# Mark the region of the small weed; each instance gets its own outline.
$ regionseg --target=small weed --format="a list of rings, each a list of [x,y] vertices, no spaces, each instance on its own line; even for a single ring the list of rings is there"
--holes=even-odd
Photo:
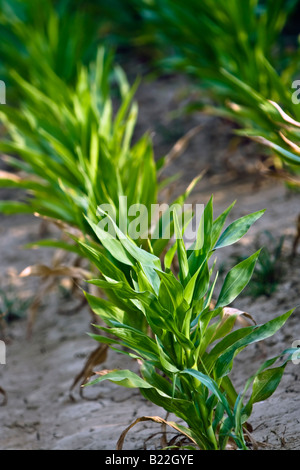
[[[23,299],[18,296],[15,286],[10,285],[5,288],[0,287],[0,320],[2,320],[0,324],[0,330],[1,328],[1,323],[4,322],[4,325],[20,319],[26,317],[26,312],[30,304],[30,299]]]
[[[268,230],[263,232],[267,239],[266,245],[262,248],[255,267],[252,278],[247,286],[241,295],[253,297],[255,298],[264,295],[268,297],[275,293],[282,278],[284,271],[281,260],[282,260],[282,250],[285,236],[281,236],[278,241]],[[242,262],[247,257],[240,255],[235,255],[231,257],[235,262]],[[224,272],[226,267],[223,265],[220,271],[220,273]]]

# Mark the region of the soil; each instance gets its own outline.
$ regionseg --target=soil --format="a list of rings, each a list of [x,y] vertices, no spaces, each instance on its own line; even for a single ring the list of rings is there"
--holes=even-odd
[[[6,324],[2,334],[6,344],[6,365],[0,365],[0,387],[6,392],[6,401],[0,409],[0,449],[19,450],[43,449],[60,450],[90,449],[107,450],[115,449],[117,441],[122,431],[137,418],[143,416],[159,416],[166,419],[166,411],[145,401],[137,391],[116,386],[108,382],[82,390],[79,383],[71,390],[74,380],[97,345],[87,334],[91,329],[91,315],[86,305],[76,309],[80,299],[72,300],[68,293],[67,279],[63,279],[52,292],[44,295],[33,325],[30,337],[28,337],[28,312]],[[282,181],[268,176],[262,170],[262,150],[253,143],[243,141],[236,147],[232,125],[224,120],[209,116],[179,114],[172,122],[172,112],[182,108],[189,85],[179,77],[166,77],[152,82],[146,80],[141,84],[137,94],[140,109],[137,136],[147,130],[152,134],[156,158],[165,155],[177,140],[192,128],[201,127],[187,147],[164,171],[165,177],[180,172],[182,177],[173,185],[173,196],[181,192],[197,174],[205,170],[205,174],[189,198],[189,202],[206,203],[213,193],[216,216],[234,200],[236,204],[229,218],[229,222],[245,214],[266,208],[265,214],[239,243],[219,251],[217,263],[225,272],[234,264],[234,256],[253,254],[258,244],[269,243],[263,232],[269,231],[277,242],[282,235],[285,235],[276,290],[268,296],[253,297],[249,292],[239,298],[232,306],[251,314],[257,323],[262,323],[299,305],[300,295],[300,246],[291,257],[293,241],[296,234],[296,220],[300,211],[298,194],[289,190]],[[35,264],[51,265],[55,253],[50,249],[25,249],[24,244],[58,234],[57,229],[49,225],[45,228],[39,218],[29,215],[0,216],[1,288],[13,287],[12,300],[31,299],[42,290],[41,278],[18,276],[26,267]],[[276,392],[265,402],[256,404],[250,422],[253,429],[252,436],[260,445],[259,449],[300,450],[300,368],[291,362],[286,369],[281,383]],[[235,359],[233,380],[240,388],[266,357],[273,357],[300,339],[299,307],[279,332],[260,346],[250,347]],[[124,443],[124,449],[155,449],[161,446],[161,425],[144,421],[135,426],[128,434]],[[125,356],[110,350],[105,361],[98,369],[127,368],[137,371],[137,364]],[[11,192],[1,190],[0,199],[15,197]],[[168,439],[175,435],[170,427]]]

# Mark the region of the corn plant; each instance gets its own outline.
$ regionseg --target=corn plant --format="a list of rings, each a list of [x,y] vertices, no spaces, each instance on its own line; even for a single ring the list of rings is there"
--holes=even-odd
[[[291,79],[298,71],[297,50],[291,58],[286,55],[286,66],[285,70],[278,56],[279,36],[291,13],[297,4],[298,0],[285,1],[281,0],[274,6],[274,2],[270,1],[248,0],[241,2],[237,0],[219,1],[217,6],[212,0],[205,0],[201,2],[193,0],[187,4],[181,0],[174,2],[169,0],[159,1],[154,0],[147,3],[149,12],[149,19],[156,28],[157,41],[170,52],[170,58],[162,61],[173,70],[177,69],[190,74],[198,78],[208,94],[220,104],[224,103],[227,99],[243,103],[243,94],[236,88],[227,74],[231,74],[267,98],[277,101],[281,100],[282,105],[287,106],[292,105],[288,90],[291,86]]]
[[[193,0],[187,3],[182,0],[174,2],[170,0],[154,0],[143,4],[145,23],[152,25],[152,36],[149,41],[160,45],[162,58],[159,64],[164,70],[180,72],[192,77],[200,95],[200,101],[192,102],[186,109],[190,111],[200,110],[227,118],[236,123],[244,131],[258,135],[267,131],[270,135],[278,129],[273,120],[275,111],[268,100],[277,103],[295,120],[300,121],[299,107],[292,98],[293,93],[292,84],[299,71],[299,50],[296,43],[292,53],[282,50],[280,36],[284,27],[299,0],[283,1],[276,2],[276,8],[273,1],[246,0],[242,2],[238,0],[220,1],[216,4],[213,0]],[[280,157],[286,162],[287,158],[281,153]]]
[[[240,129],[235,130],[236,134],[246,136],[254,139],[272,149],[281,159],[284,164],[292,167],[296,167],[300,165],[299,148],[297,144],[299,141],[299,132],[300,124],[298,120],[293,118],[291,111],[289,114],[276,102],[270,99],[265,99],[263,95],[257,92],[246,84],[228,73],[228,77],[244,97],[244,104],[240,105],[231,101],[228,99],[226,112],[221,112],[222,115],[234,120],[239,124]],[[294,106],[295,111],[294,115],[298,113],[297,103]],[[207,107],[208,111],[212,108]]]
[[[99,372],[95,380],[90,381],[88,385],[99,383],[105,380],[130,388],[138,388],[146,399],[182,419],[187,425],[175,425],[177,429],[190,438],[196,448],[205,449],[225,449],[229,440],[233,440],[237,448],[246,449],[245,429],[254,404],[270,397],[278,385],[287,364],[296,350],[288,350],[264,362],[246,382],[244,389],[238,394],[229,375],[233,367],[235,357],[247,346],[265,339],[276,333],[284,324],[291,314],[292,310],[263,324],[234,328],[239,312],[228,307],[246,286],[253,272],[259,251],[232,268],[228,273],[214,303],[217,275],[214,271],[214,263],[210,264],[210,258],[218,250],[238,241],[265,211],[259,211],[236,220],[223,230],[224,224],[233,204],[217,218],[213,220],[213,203],[211,198],[204,211],[196,239],[187,249],[182,237],[184,229],[175,210],[174,215],[176,240],[164,257],[163,263],[152,253],[147,252],[139,247],[114,224],[115,236],[106,232],[89,220],[90,224],[106,251],[93,250],[82,241],[78,241],[81,248],[102,273],[101,278],[88,281],[98,286],[107,294],[107,300],[85,293],[90,306],[107,326],[96,326],[104,333],[91,335],[95,340],[108,345],[119,352],[140,360],[140,375],[128,370],[108,370]],[[179,263],[179,275],[173,273],[172,262],[176,252]],[[272,367],[281,358],[281,364]],[[110,261],[112,256],[119,264]]]
[[[159,192],[166,183],[158,181],[158,171],[164,166],[165,158],[154,161],[152,142],[147,133],[132,143],[138,111],[137,103],[133,99],[139,81],[130,86],[122,69],[116,66],[112,71],[112,57],[101,48],[98,52],[97,61],[88,68],[82,66],[75,87],[68,86],[57,76],[48,79],[47,94],[26,81],[16,72],[12,74],[23,97],[19,110],[6,105],[1,108],[0,116],[9,134],[7,139],[0,141],[0,150],[4,153],[6,162],[20,170],[19,174],[1,173],[0,186],[4,187],[19,188],[26,191],[24,201],[0,201],[0,210],[6,214],[18,212],[33,213],[56,220],[79,229],[84,234],[96,239],[83,214],[97,222],[97,207],[102,204],[109,204],[113,209],[116,220],[124,216],[124,208],[120,202],[125,198],[128,206],[139,203],[144,205],[150,211],[151,205],[158,202]],[[197,180],[196,178],[185,193],[177,201],[182,203],[192,189]],[[164,250],[165,243],[156,243],[156,250]],[[120,102],[117,111],[118,94]]]
[[[64,82],[73,83],[76,78],[78,65],[95,59],[96,45],[98,38],[97,31],[99,24],[99,20],[93,16],[90,9],[85,9],[78,1],[76,7],[68,0],[61,0],[57,1],[45,0],[41,10],[38,0],[14,0],[10,1],[0,0],[0,24],[1,44],[0,48],[1,76],[6,81],[10,99],[19,99],[18,89],[9,75],[12,70],[17,70],[20,75],[45,92],[44,85],[48,83],[45,77],[57,74]]]

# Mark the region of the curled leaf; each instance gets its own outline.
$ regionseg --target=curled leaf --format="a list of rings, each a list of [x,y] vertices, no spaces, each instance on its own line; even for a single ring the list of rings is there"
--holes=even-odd
[[[101,343],[89,356],[87,360],[82,369],[75,378],[71,387],[70,388],[70,395],[71,399],[74,399],[71,393],[75,386],[80,382],[81,385],[80,390],[80,395],[83,396],[83,390],[82,385],[86,384],[92,375],[96,373],[101,375],[102,372],[104,374],[110,372],[105,370],[98,372],[94,372],[94,368],[105,362],[107,355],[108,349],[108,345]]]
[[[251,321],[255,326],[256,324],[256,322],[252,316],[248,313],[235,308],[228,307],[224,307],[223,309],[223,313],[224,317],[233,315],[237,317],[237,321],[238,321],[246,326],[247,326],[251,323],[245,319],[247,319],[251,320]],[[246,317],[242,319],[241,317]]]
[[[176,142],[165,158],[165,166],[170,164],[173,161],[179,157],[186,149],[188,145],[192,138],[196,136],[203,127],[202,125],[197,125],[191,129],[183,136]]]
[[[171,421],[167,421],[162,418],[158,416],[144,416],[139,418],[138,418],[125,429],[122,433],[117,443],[116,449],[118,450],[122,450],[123,448],[123,444],[126,436],[128,432],[132,427],[141,422],[150,421],[152,421],[161,424],[167,425],[171,427],[185,436],[189,439],[197,446],[197,442],[192,438],[191,434],[190,430],[189,430],[183,426],[182,426]]]
[[[75,279],[88,279],[92,277],[90,272],[79,267],[70,266],[61,266],[49,267],[45,265],[37,264],[35,265],[29,266],[20,273],[20,277],[38,276],[42,277],[59,276],[67,276],[71,277]]]
[[[0,394],[4,395],[3,396],[3,399],[0,405],[1,406],[2,406],[6,405],[7,401],[7,395],[5,391],[1,386],[0,389]]]
[[[275,102],[271,100],[268,101],[277,109],[277,110],[284,121],[295,126],[296,127],[300,127],[300,122],[299,122],[295,120],[285,113],[279,105]]]

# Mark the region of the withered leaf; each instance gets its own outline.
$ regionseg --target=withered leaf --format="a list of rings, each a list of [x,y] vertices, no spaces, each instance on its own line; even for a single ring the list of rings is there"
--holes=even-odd
[[[196,445],[198,444],[193,440],[193,438],[183,431],[180,426],[176,424],[177,423],[171,421],[167,421],[162,418],[158,416],[143,416],[139,418],[138,418],[125,429],[122,433],[117,443],[116,449],[118,450],[122,450],[123,448],[123,444],[126,436],[128,432],[132,427],[141,422],[150,421],[156,422],[156,423],[168,425],[177,431],[185,436]]]

